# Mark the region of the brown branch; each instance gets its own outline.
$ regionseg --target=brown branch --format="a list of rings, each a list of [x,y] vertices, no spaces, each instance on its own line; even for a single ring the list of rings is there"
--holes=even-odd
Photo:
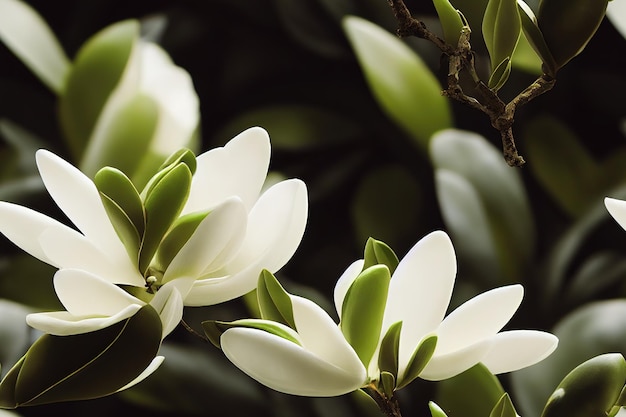
[[[389,398],[378,390],[374,384],[370,383],[367,387],[362,388],[376,403],[383,414],[387,417],[402,417],[400,408],[398,400],[395,396]]]

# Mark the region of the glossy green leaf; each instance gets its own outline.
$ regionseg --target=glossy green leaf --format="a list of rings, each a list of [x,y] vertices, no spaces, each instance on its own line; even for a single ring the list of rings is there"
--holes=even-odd
[[[508,394],[505,393],[496,404],[489,415],[489,417],[518,417],[514,406]]]
[[[452,126],[452,116],[449,101],[441,95],[441,87],[437,79],[416,53],[398,38],[375,24],[355,16],[348,16],[343,21],[343,27],[356,55],[370,89],[382,109],[391,119],[412,136],[421,149],[427,150],[431,136],[437,131]]]
[[[385,371],[380,371],[378,386],[380,391],[380,388],[387,398],[392,398],[393,396],[396,385],[396,377],[392,373]]]
[[[556,75],[557,67],[556,63],[546,43],[542,33],[538,26],[537,19],[533,11],[524,0],[517,0],[521,18],[522,28],[526,39],[530,45],[539,57],[545,66],[544,69],[549,75],[554,76]]]
[[[141,273],[145,272],[153,258],[164,236],[174,221],[179,215],[188,197],[192,178],[191,172],[186,164],[181,163],[174,168],[170,170],[152,187],[146,196],[144,203],[146,214],[146,227],[139,260],[139,266]]]
[[[125,211],[114,201],[104,194],[101,194],[101,200],[111,223],[120,240],[123,244],[130,258],[133,262],[137,262],[138,260],[143,237],[137,229]]]
[[[415,350],[409,361],[402,377],[398,382],[397,389],[401,389],[417,378],[432,357],[436,347],[437,341],[437,335],[432,335],[424,338]]]
[[[111,25],[95,35],[86,42],[77,53],[71,70],[68,75],[63,93],[59,98],[59,108],[61,124],[74,159],[79,160],[85,149],[100,114],[109,96],[120,80],[125,70],[134,45],[139,36],[139,22],[132,20],[128,20]]]
[[[134,175],[144,155],[150,147],[160,118],[158,105],[154,99],[146,95],[138,94],[125,102],[119,104],[115,109],[111,109],[110,117],[106,126],[101,126],[91,137],[87,148],[80,161],[80,168],[87,176],[93,176],[101,167],[112,166],[124,172],[130,177]]]
[[[442,27],[445,41],[454,47],[457,47],[461,31],[465,25],[459,11],[447,0],[433,0],[434,5]]]
[[[536,76],[540,76],[543,72],[542,65],[543,67],[543,62],[528,40],[524,31],[523,30],[518,43],[511,60],[512,67]]]
[[[192,175],[195,173],[197,166],[196,158],[192,150],[186,148],[182,148],[175,152],[171,155],[164,161],[159,169],[159,171],[170,169],[176,166],[181,163],[185,164],[189,169]]]
[[[293,313],[293,309],[291,299],[289,295],[271,272],[263,270],[259,277],[257,289],[257,296],[261,318],[285,324],[293,329],[296,329]]]
[[[488,416],[493,417],[491,413],[505,394],[504,390],[497,377],[492,374],[483,364],[480,363],[456,376],[439,382],[436,400],[447,412],[450,417],[483,417]]]
[[[499,63],[492,72],[488,81],[488,87],[496,91],[500,89],[504,85],[508,79],[510,75],[511,69],[511,61],[510,57],[506,57],[503,61]]]
[[[622,299],[592,302],[578,308],[566,316],[552,329],[552,333],[559,338],[559,346],[557,350],[539,364],[511,373],[513,396],[522,415],[539,415],[550,396],[563,378],[574,368],[590,358],[609,352],[620,352],[626,355],[626,348],[623,342],[626,338],[626,300]]]
[[[581,52],[595,33],[604,17],[609,0],[542,0],[537,15],[537,21],[546,43],[555,61],[557,69],[562,67]]]
[[[193,234],[199,225],[210,213],[205,211],[201,211],[187,214],[176,219],[158,247],[155,260],[156,265],[159,270],[165,271],[171,262]]]
[[[449,129],[434,135],[431,148],[431,159],[435,168],[438,199],[444,220],[458,250],[459,256],[465,258],[475,271],[479,272],[494,285],[508,282],[519,282],[522,278],[521,274],[533,254],[535,242],[534,223],[528,199],[519,172],[506,164],[497,148],[480,135],[465,131]]]
[[[383,242],[372,238],[369,238],[366,243],[364,253],[364,263],[363,270],[375,265],[381,264],[387,266],[392,276],[399,263],[397,256],[389,246]]]
[[[431,414],[432,417],[448,417],[441,407],[438,406],[433,400],[428,403]]]
[[[617,401],[626,381],[626,361],[621,353],[608,353],[591,358],[573,369],[561,382],[549,399],[542,413],[541,417],[558,417],[562,416],[577,417],[605,417]]]
[[[135,379],[154,359],[160,346],[162,331],[161,321],[158,314],[150,305],[146,305],[130,318],[102,330],[78,335],[62,336],[43,335],[31,347],[22,359],[9,372],[0,384],[0,407],[11,408],[44,404],[63,401],[81,400],[102,397],[113,393]]]
[[[482,32],[491,60],[491,74],[489,82],[489,88],[497,89],[503,85],[507,78],[510,71],[510,58],[513,54],[517,45],[521,32],[521,19],[516,0],[489,0],[485,12],[482,24]],[[507,61],[503,69],[502,64]]]
[[[0,0],[0,40],[49,88],[55,93],[59,94],[63,91],[67,74],[70,68],[70,62],[58,40],[48,25],[43,19],[27,2],[15,0]]]
[[[399,353],[399,344],[402,325],[401,321],[391,325],[387,330],[381,341],[379,352],[378,367],[381,371],[389,372],[397,380],[398,375]]]
[[[354,349],[363,363],[367,367],[378,344],[391,276],[388,268],[383,265],[375,265],[360,273],[348,290],[343,301],[340,327],[346,339]]]
[[[142,235],[145,227],[145,215],[142,200],[137,190],[128,177],[120,170],[110,167],[106,167],[98,171],[94,178],[94,182],[100,193],[104,195],[117,204],[128,217],[139,233]]]
[[[202,322],[202,326],[208,339],[217,347],[222,347],[219,340],[222,334],[229,329],[239,327],[251,328],[261,330],[290,341],[296,344],[300,345],[300,343],[296,336],[295,331],[279,323],[266,320],[252,319],[244,319],[236,321],[228,322],[215,321],[211,320]]]

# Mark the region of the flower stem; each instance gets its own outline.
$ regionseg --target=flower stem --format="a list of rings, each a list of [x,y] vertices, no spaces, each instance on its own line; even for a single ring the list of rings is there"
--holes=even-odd
[[[362,389],[376,402],[376,403],[383,414],[388,417],[402,417],[398,400],[397,400],[396,396],[388,397],[383,393],[378,390],[375,384],[371,383]]]
[[[462,29],[457,47],[448,44],[429,30],[424,23],[414,18],[402,0],[388,0],[398,23],[397,33],[400,37],[415,36],[429,41],[437,47],[448,57],[449,65],[447,81],[448,85],[442,94],[483,112],[489,117],[493,127],[500,132],[504,159],[511,166],[522,166],[526,161],[518,154],[512,129],[515,113],[518,108],[551,89],[556,81],[554,77],[544,73],[534,82],[527,87],[508,103],[503,102],[497,95],[497,90],[487,87],[480,79],[475,68],[474,53],[469,42],[471,30],[467,25]],[[467,95],[460,84],[460,72],[467,72],[474,82],[475,97]]]

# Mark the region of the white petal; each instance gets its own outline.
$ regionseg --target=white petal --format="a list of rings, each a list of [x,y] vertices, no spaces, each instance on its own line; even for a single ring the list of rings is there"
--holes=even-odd
[[[52,260],[58,267],[66,269],[80,269],[102,278],[112,283],[143,286],[145,281],[135,266],[131,264],[129,257],[124,255],[121,259],[113,259],[110,253],[104,253],[84,236],[77,232],[70,233],[64,229],[56,228],[48,228],[41,233],[39,240],[41,246],[46,256]]]
[[[26,2],[13,0],[0,0],[0,37],[7,47],[16,55],[52,90],[56,93],[61,93],[65,84],[65,79],[70,67],[70,63],[60,44],[48,25],[35,10],[30,7]]]
[[[544,332],[531,330],[517,330],[499,333],[492,338],[493,344],[489,351],[482,361],[492,373],[497,374],[514,371],[520,369],[530,366],[544,359],[552,353],[556,348],[558,344],[558,338],[552,334]]]
[[[606,207],[608,211],[621,227],[626,230],[626,201],[610,198],[605,198],[604,202]]]
[[[608,18],[616,29],[617,29],[624,38],[626,38],[626,3],[622,0],[616,1],[610,1],[608,4],[606,14]]]
[[[182,214],[209,209],[223,200],[232,196],[240,196],[248,211],[253,206],[264,183],[269,165],[270,153],[270,145],[268,133],[263,128],[255,127],[243,132],[228,142],[224,147],[213,149],[198,156],[197,161],[197,169],[192,181],[191,192]]]
[[[492,337],[503,328],[517,310],[523,298],[523,287],[519,285],[511,285],[494,289],[478,295],[469,300],[460,306],[444,319],[437,331],[439,337],[436,352],[443,354],[464,348],[484,339]]]
[[[341,317],[343,301],[348,290],[354,281],[358,276],[362,270],[364,265],[364,260],[361,259],[354,262],[347,268],[338,280],[335,286],[333,296],[335,307],[339,317]]]
[[[365,382],[365,368],[356,374],[337,367],[325,361],[313,353],[290,341],[260,330],[248,328],[235,328],[225,331],[220,340],[222,348],[226,356],[238,367],[252,378],[277,391],[293,395],[324,397],[341,395],[359,389]]]
[[[131,305],[143,306],[145,303],[131,295],[117,286],[99,277],[81,270],[73,269],[61,269],[54,275],[54,287],[59,299],[69,313],[77,317],[88,316],[112,316]]]
[[[492,339],[487,339],[478,343],[450,353],[439,355],[435,353],[420,375],[420,378],[432,381],[437,381],[449,378],[459,374],[480,362],[488,352],[492,344]]]
[[[39,237],[44,230],[51,229],[60,235],[66,234],[75,235],[80,235],[76,231],[49,217],[33,210],[15,204],[4,202],[0,202],[0,230],[9,240],[22,249],[40,260],[56,267],[60,267],[60,264],[49,258],[40,244]]]
[[[264,268],[274,273],[284,265],[294,253],[303,235],[307,214],[307,205],[306,188],[300,180],[286,180],[267,190],[249,215],[247,235],[235,259],[222,270],[212,275],[217,277],[197,280],[189,295],[185,299],[185,306],[200,306],[221,303],[243,295],[255,288],[260,273]]]
[[[162,339],[164,338],[175,329],[182,319],[183,315],[183,298],[174,283],[175,282],[170,282],[159,289],[150,303],[150,304],[159,314],[163,327]],[[187,279],[189,289],[191,286],[192,278]]]
[[[399,359],[401,367],[406,365],[419,341],[427,334],[433,332],[440,323],[445,314],[452,294],[456,273],[456,259],[454,249],[448,235],[441,231],[436,231],[422,238],[408,253],[400,262],[390,282],[388,301],[386,307],[382,331],[386,332],[389,326],[399,321],[403,321],[402,331],[400,341],[400,354]]]
[[[296,330],[304,348],[312,352],[324,360],[350,373],[359,374],[363,372],[361,380],[365,379],[364,366],[355,351],[346,340],[337,324],[333,320],[320,306],[305,298],[291,295],[291,299]]]
[[[65,336],[90,332],[100,330],[115,324],[132,316],[142,307],[137,304],[133,304],[120,311],[116,314],[109,317],[77,317],[65,311],[29,314],[26,318],[26,322],[32,327],[46,333],[59,336]]]
[[[156,356],[152,361],[146,369],[132,381],[118,390],[117,392],[127,389],[137,384],[145,379],[158,369],[165,359],[164,356]]]
[[[78,169],[52,153],[44,150],[39,150],[36,154],[37,164],[44,184],[49,193],[56,203],[83,234],[95,244],[102,251],[109,254],[117,259],[122,259],[127,256],[125,248],[116,233],[106,213],[98,191],[94,183]]]
[[[179,149],[187,146],[190,139],[199,122],[199,101],[190,76],[187,71],[175,65],[164,50],[154,43],[140,41],[141,67],[140,89],[147,95],[155,100],[159,107],[159,120],[151,146],[152,150],[162,155],[168,156]]]
[[[221,268],[237,254],[246,232],[247,218],[247,213],[239,197],[230,197],[207,215],[203,221],[199,224],[194,233],[171,262],[164,274],[163,281],[166,282],[179,276],[188,276],[199,277],[203,274],[209,274]]]

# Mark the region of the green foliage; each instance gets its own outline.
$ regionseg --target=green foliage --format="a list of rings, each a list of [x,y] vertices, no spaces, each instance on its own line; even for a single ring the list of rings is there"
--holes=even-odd
[[[271,272],[264,270],[260,273],[257,289],[257,296],[260,313],[262,318],[284,324],[296,330],[296,326],[293,315],[293,309],[290,296],[281,285]]]
[[[434,5],[444,32],[444,38],[446,42],[454,47],[457,46],[460,36],[461,31],[465,25],[459,11],[447,0],[433,0]]]
[[[482,24],[482,32],[491,60],[491,65],[492,69],[488,84],[490,88],[497,90],[504,85],[510,74],[511,64],[511,60],[519,39],[521,32],[521,20],[516,0],[489,0],[485,12]]]
[[[398,377],[399,351],[399,343],[402,326],[402,322],[398,322],[391,325],[381,340],[378,362],[378,367],[382,372],[386,372],[390,374],[394,377],[394,384]]]
[[[402,376],[397,385],[397,389],[403,388],[417,378],[422,371],[431,359],[436,347],[437,341],[437,335],[431,335],[425,337],[416,348],[412,355]]]
[[[392,276],[399,263],[397,256],[389,246],[383,242],[372,238],[369,238],[366,243],[364,253],[364,263],[363,270],[378,264],[385,265],[388,269]]]

